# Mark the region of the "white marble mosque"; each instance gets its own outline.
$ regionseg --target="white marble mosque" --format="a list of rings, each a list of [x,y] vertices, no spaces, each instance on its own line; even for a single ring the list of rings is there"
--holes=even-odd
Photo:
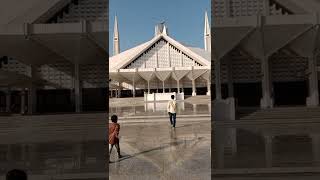
[[[204,24],[204,49],[196,47],[191,47],[187,46],[182,43],[177,41],[169,35],[168,27],[163,23],[156,26],[154,37],[148,41],[141,44],[126,51],[120,52],[120,42],[119,44],[120,35],[118,29],[117,17],[115,18],[114,27],[113,50],[114,48],[113,56],[109,58],[109,72],[111,97],[122,97],[125,93],[129,91],[129,96],[134,97],[144,96],[144,94],[158,93],[159,94],[175,92],[179,94],[196,96],[196,93],[211,96],[211,90],[211,32],[207,13],[205,13]],[[136,93],[140,90],[140,94]],[[187,89],[191,90],[189,93]]]

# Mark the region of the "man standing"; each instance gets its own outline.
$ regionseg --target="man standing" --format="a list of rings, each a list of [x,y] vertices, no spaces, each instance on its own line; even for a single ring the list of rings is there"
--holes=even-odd
[[[171,100],[168,102],[167,107],[168,115],[169,113],[170,122],[173,128],[175,128],[176,122],[176,109],[177,107],[175,99],[174,101],[175,96],[173,95],[171,95]]]
[[[109,123],[109,141],[110,151],[109,155],[111,155],[111,153],[114,145],[116,147],[118,155],[118,158],[120,158],[122,157],[120,153],[119,137],[120,125],[117,123],[118,117],[115,115],[114,114],[111,118],[112,123]],[[109,161],[110,163],[110,160]]]

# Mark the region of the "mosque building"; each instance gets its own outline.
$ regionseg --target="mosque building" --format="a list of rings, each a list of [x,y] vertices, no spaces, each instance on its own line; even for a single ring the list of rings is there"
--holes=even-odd
[[[114,25],[113,48],[113,56],[109,58],[109,72],[110,86],[109,84],[110,97],[141,97],[150,94],[162,94],[174,92],[181,96],[211,95],[211,33],[209,21],[207,13],[205,13],[204,22],[204,49],[197,47],[189,47],[178,41],[169,35],[168,28],[164,23],[159,24],[155,26],[155,35],[150,40],[128,50],[120,52],[120,36],[117,16],[115,18]]]
[[[214,74],[212,78],[214,80],[215,90],[214,96],[218,99],[235,98],[237,102],[238,106],[254,106],[264,108],[271,108],[277,106],[319,106],[319,87],[318,82],[319,62],[319,19],[320,3],[315,0],[308,0],[304,1],[296,0],[213,0],[212,4],[213,20],[214,18],[212,32],[215,37],[213,41],[213,58]]]
[[[65,112],[100,111],[105,111],[107,102],[106,99],[100,98],[107,96],[107,64],[106,60],[109,56],[107,51],[108,43],[108,0],[70,0],[66,1],[56,0],[38,0],[22,1],[18,3],[8,0],[1,1],[4,5],[0,7],[2,14],[0,18],[0,39],[1,43],[0,52],[0,113],[11,114],[31,114]]]

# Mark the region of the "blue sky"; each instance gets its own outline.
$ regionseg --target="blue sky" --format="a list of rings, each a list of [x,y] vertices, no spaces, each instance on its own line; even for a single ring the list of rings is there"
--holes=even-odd
[[[169,35],[178,41],[191,46],[204,48],[203,40],[204,22],[204,14],[207,10],[210,24],[211,24],[211,0],[109,0],[109,49],[111,56],[113,51],[112,42],[113,36],[114,18],[116,13],[118,20],[118,25],[120,37],[120,50],[123,51],[149,40],[154,36],[154,28],[156,24],[164,20],[166,25],[168,28]]]

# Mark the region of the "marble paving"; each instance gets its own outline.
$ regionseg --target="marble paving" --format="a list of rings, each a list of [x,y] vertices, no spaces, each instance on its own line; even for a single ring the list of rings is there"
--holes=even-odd
[[[147,123],[125,124],[121,126],[121,135],[120,144],[122,153],[124,157],[118,160],[115,149],[111,155],[111,159],[112,163],[109,164],[110,178],[112,180],[143,180],[164,179],[206,180],[211,178],[211,160],[210,156],[211,138],[211,132],[210,119],[206,122],[177,122],[177,126],[175,130],[169,126],[169,122],[165,123]]]
[[[213,122],[213,152],[214,156],[212,160],[213,167],[212,171],[213,175],[212,179],[225,180],[275,180],[300,179],[304,180],[313,179],[320,179],[320,121],[318,118],[296,119],[284,119],[271,118],[258,120],[253,119],[247,120],[238,120],[231,122]]]

